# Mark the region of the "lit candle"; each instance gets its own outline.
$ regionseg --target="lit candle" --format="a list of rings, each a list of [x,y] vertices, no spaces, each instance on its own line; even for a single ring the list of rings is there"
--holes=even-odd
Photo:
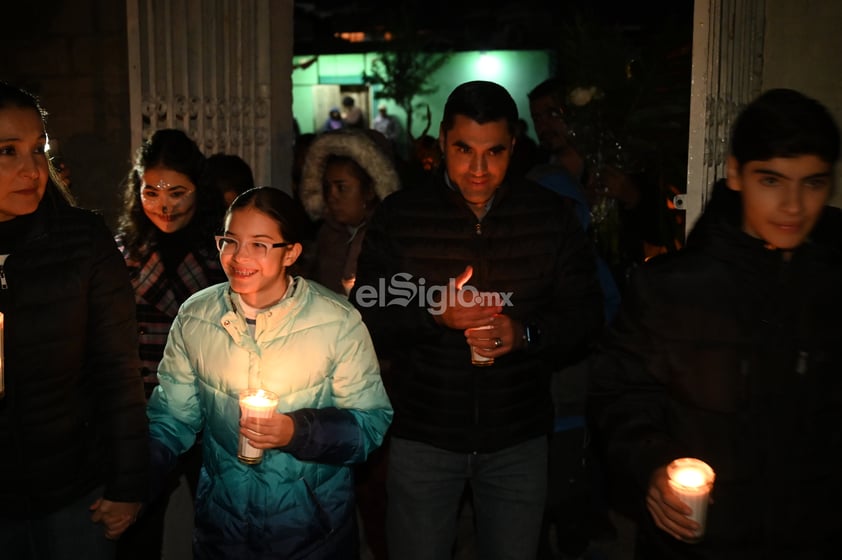
[[[5,394],[4,371],[4,314],[0,311],[0,398],[3,398]]]
[[[279,397],[271,392],[261,389],[257,390],[247,390],[241,393],[239,399],[242,418],[248,418],[267,419],[272,417],[278,405]],[[248,464],[256,464],[261,462],[264,450],[255,448],[249,442],[247,438],[240,434],[238,445],[238,457],[241,462]]]
[[[673,461],[668,465],[667,470],[670,486],[680,500],[689,506],[692,511],[689,517],[700,524],[700,528],[696,533],[696,537],[692,542],[700,541],[705,531],[706,514],[711,490],[715,479],[715,474],[711,467],[703,461],[692,458],[681,458]]]
[[[471,352],[471,361],[472,365],[481,367],[493,365],[494,363],[494,358],[481,355],[476,351],[475,347],[471,346],[470,348]],[[470,330],[474,331],[479,330],[485,330],[493,328],[491,325],[483,325],[485,326],[476,327]]]

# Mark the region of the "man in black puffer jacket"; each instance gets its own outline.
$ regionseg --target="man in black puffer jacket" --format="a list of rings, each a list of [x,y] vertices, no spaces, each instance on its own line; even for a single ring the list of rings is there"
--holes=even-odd
[[[71,206],[50,178],[42,111],[32,95],[0,82],[0,308],[4,321],[4,354],[5,394],[0,401],[0,536],[0,557],[13,559],[113,559],[114,541],[134,519],[147,491],[148,444],[144,394],[138,371],[137,331],[133,296],[123,259],[101,217]]]
[[[546,494],[546,437],[552,424],[548,374],[582,353],[602,323],[602,295],[596,279],[592,249],[571,208],[555,194],[535,184],[506,178],[518,113],[514,102],[504,88],[491,82],[468,82],[454,89],[447,101],[439,135],[446,167],[426,186],[393,193],[382,202],[371,222],[358,263],[357,282],[350,299],[359,308],[373,336],[379,355],[391,363],[391,396],[395,411],[389,460],[387,530],[390,556],[404,560],[447,557],[454,542],[458,506],[466,481],[470,482],[477,521],[479,558],[534,558]],[[494,359],[492,366],[472,366],[471,347],[481,357]]]

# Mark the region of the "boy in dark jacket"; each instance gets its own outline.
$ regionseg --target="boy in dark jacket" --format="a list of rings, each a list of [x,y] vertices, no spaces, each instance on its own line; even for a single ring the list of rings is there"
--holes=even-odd
[[[839,159],[839,130],[825,107],[793,90],[772,90],[755,99],[737,118],[732,135],[726,180],[718,185],[707,209],[691,234],[685,251],[648,262],[635,277],[619,317],[595,356],[589,403],[591,420],[613,476],[615,496],[627,498],[640,516],[638,556],[646,558],[826,558],[834,548],[842,527],[842,517],[834,510],[842,495],[842,480],[837,473],[842,450],[842,321],[842,260],[839,212],[825,206],[832,192],[834,163]],[[667,483],[666,465],[679,457],[695,457],[708,463],[717,474],[703,540],[692,543],[700,526]]]

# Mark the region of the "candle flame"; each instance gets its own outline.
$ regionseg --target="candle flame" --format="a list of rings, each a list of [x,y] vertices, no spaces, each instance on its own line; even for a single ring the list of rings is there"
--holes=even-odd
[[[673,474],[673,478],[676,483],[687,488],[699,488],[706,485],[706,476],[701,470],[691,467],[685,467],[680,469],[679,469]]]
[[[278,402],[278,397],[273,393],[267,390],[259,389],[242,396],[240,399],[241,404],[249,408],[274,408]]]

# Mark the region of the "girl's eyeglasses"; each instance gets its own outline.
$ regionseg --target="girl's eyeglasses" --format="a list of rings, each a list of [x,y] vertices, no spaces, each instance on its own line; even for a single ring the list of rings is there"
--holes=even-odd
[[[262,259],[266,257],[271,249],[291,246],[296,243],[290,242],[268,243],[260,241],[251,241],[243,243],[231,237],[219,236],[215,236],[216,245],[221,255],[234,255],[242,249],[253,258]]]

